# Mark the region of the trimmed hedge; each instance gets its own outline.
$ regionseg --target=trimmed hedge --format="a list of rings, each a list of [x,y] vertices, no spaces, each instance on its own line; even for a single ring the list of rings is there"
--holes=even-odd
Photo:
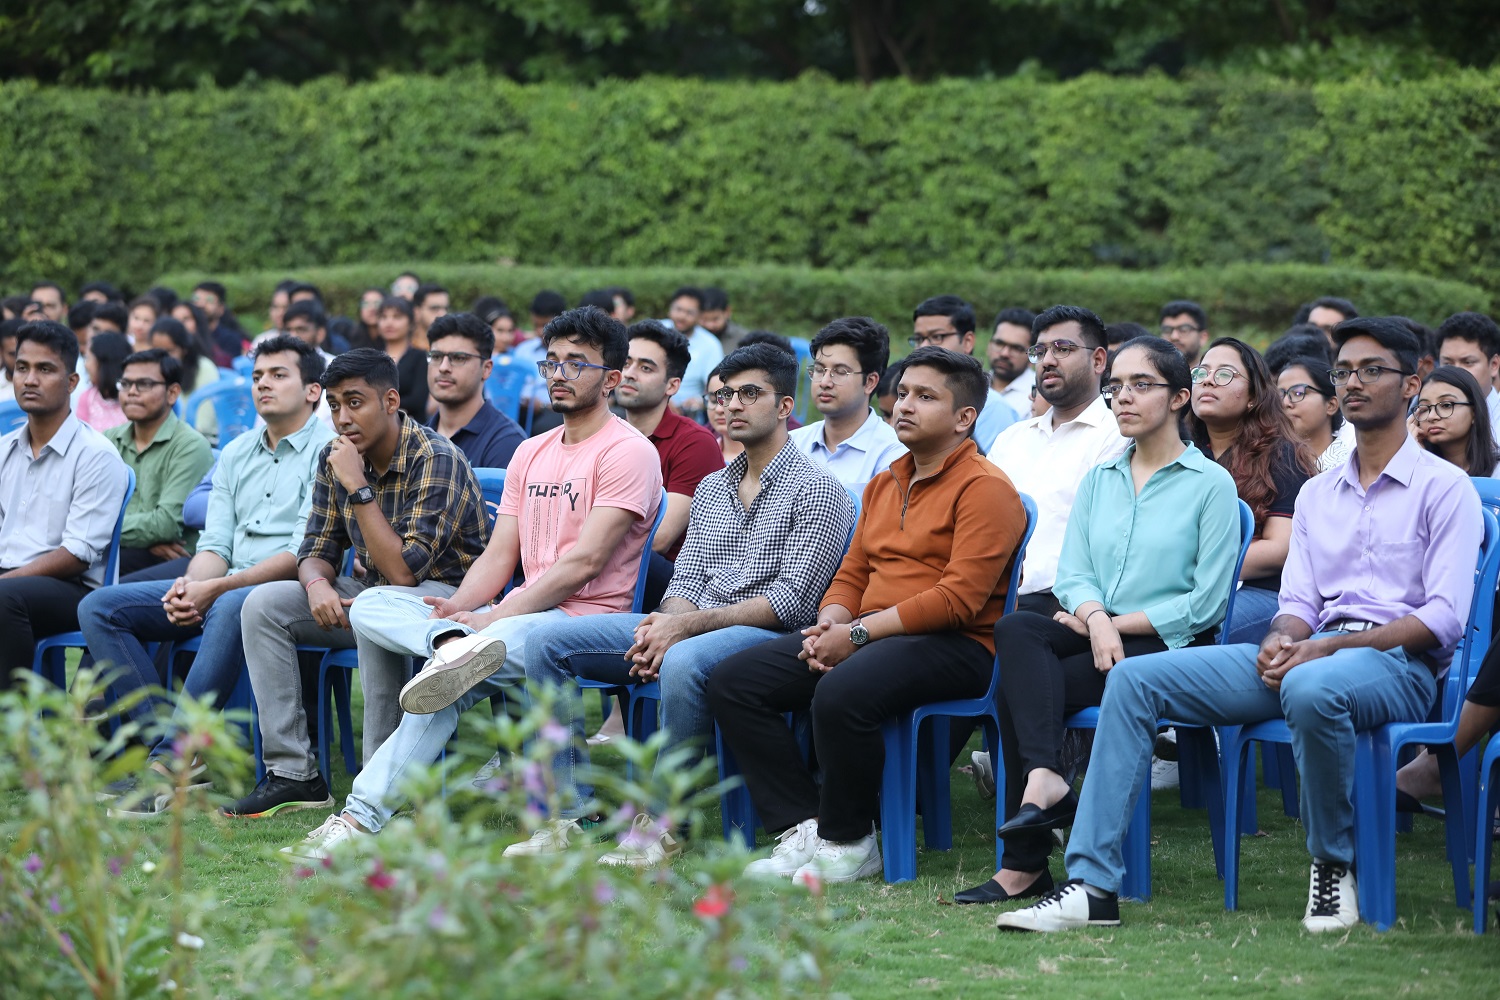
[[[761,262],[839,268],[1152,268],[1295,262],[1409,271],[1493,285],[1500,261],[1500,72],[1469,71],[1395,86],[1368,81],[1310,86],[1260,79],[1087,76],[1067,82],[948,80],[921,86],[894,80],[866,88],[809,75],[791,83],[715,83],[676,79],[525,86],[476,74],[389,78],[353,86],[336,81],[138,95],[5,83],[0,90],[0,284],[13,287],[43,275],[73,283],[98,276],[137,286],[161,272],[191,267],[221,272],[400,259],[630,267]]]
[[[499,294],[525,325],[527,308],[536,291],[555,288],[574,304],[587,290],[619,284],[633,290],[639,317],[665,316],[670,292],[684,284],[718,284],[730,293],[737,320],[748,327],[767,327],[789,335],[808,337],[829,320],[842,315],[871,315],[888,325],[898,346],[910,329],[912,308],[925,297],[951,291],[976,304],[982,334],[1000,307],[1020,304],[1036,310],[1060,302],[1089,306],[1107,322],[1134,320],[1154,329],[1160,305],[1175,298],[1194,298],[1206,307],[1215,333],[1279,334],[1301,303],[1328,293],[1348,297],[1367,314],[1404,314],[1432,325],[1455,310],[1491,308],[1491,298],[1476,286],[1406,274],[1296,265],[1234,265],[1222,268],[1131,272],[1114,269],[986,272],[970,268],[902,270],[841,270],[770,266],[725,268],[545,268],[401,262],[392,264],[298,269],[295,277],[318,284],[332,309],[356,316],[359,296],[366,286],[387,287],[395,275],[406,268],[449,287],[455,309],[465,309],[480,295]],[[263,314],[275,284],[289,275],[281,270],[214,276],[225,283],[232,307],[243,314]],[[157,281],[185,292],[209,272],[189,271],[161,275]]]

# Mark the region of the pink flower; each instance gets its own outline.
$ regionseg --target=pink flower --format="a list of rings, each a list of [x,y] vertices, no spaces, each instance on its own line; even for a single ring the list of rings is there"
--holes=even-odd
[[[596,905],[603,906],[607,905],[614,900],[614,891],[612,885],[604,879],[600,879],[595,882],[593,889],[593,898]]]
[[[393,874],[385,870],[382,862],[377,858],[373,871],[364,878],[367,885],[372,889],[377,891],[390,890],[396,883],[396,879]]]
[[[294,876],[299,879],[311,878],[315,873],[314,869],[304,866],[298,866],[294,871]]]
[[[51,913],[55,915],[61,914],[62,910],[59,898],[55,893],[48,899],[48,908]]]
[[[813,897],[820,897],[823,892],[824,884],[822,879],[811,871],[803,876],[802,883]]]
[[[66,956],[72,956],[75,950],[70,935],[65,932],[60,934],[60,946],[62,953]]]
[[[702,919],[714,919],[723,917],[729,912],[734,896],[732,888],[722,882],[709,886],[704,895],[693,904],[693,912]]]
[[[527,761],[523,769],[523,787],[529,795],[540,797],[545,795],[546,791],[541,764],[535,761]]]
[[[554,720],[549,720],[540,727],[539,734],[540,739],[549,743],[560,746],[565,745],[569,742],[570,736],[568,729]]]
[[[443,929],[447,921],[446,910],[442,905],[437,905],[430,911],[427,922],[430,927],[435,930],[439,930]]]
[[[33,851],[26,858],[23,864],[24,870],[30,874],[36,874],[42,869],[43,863],[39,856]]]
[[[117,856],[112,856],[107,861],[107,867],[111,875],[117,877],[121,874],[123,867],[124,859]]]

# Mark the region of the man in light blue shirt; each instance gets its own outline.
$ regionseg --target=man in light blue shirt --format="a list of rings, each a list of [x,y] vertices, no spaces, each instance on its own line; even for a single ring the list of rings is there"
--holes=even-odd
[[[243,434],[226,446],[214,471],[206,524],[195,555],[183,575],[170,583],[146,581],[103,588],[89,595],[79,607],[79,623],[94,657],[124,670],[111,687],[114,698],[158,683],[156,668],[145,647],[148,642],[181,641],[201,635],[202,643],[184,688],[197,699],[210,695],[222,706],[234,689],[244,662],[239,610],[254,585],[295,578],[297,550],[305,527],[319,455],[334,434],[314,415],[321,397],[322,359],[313,347],[295,337],[277,335],[256,348],[252,380],[256,409],[266,425],[257,433]],[[154,815],[168,796],[151,796],[122,810],[132,815]],[[156,707],[148,698],[132,710],[132,716],[147,721]],[[169,752],[170,736],[153,750],[153,758]]]
[[[907,340],[912,349],[924,346],[935,346],[970,355],[974,353],[976,320],[973,306],[957,296],[945,294],[929,298],[918,305],[914,311],[913,335]],[[975,423],[973,436],[981,452],[987,453],[1000,433],[1019,419],[1017,413],[994,389],[989,388],[986,403]]]
[[[847,487],[861,495],[867,483],[907,450],[894,431],[871,407],[870,400],[889,361],[889,334],[885,327],[866,317],[848,317],[835,320],[815,335],[810,345],[813,362],[805,374],[812,381],[813,403],[824,419],[793,431],[789,436],[796,447],[824,466]]]
[[[673,403],[685,414],[701,422],[707,381],[712,372],[724,358],[723,346],[718,337],[698,323],[703,307],[704,294],[699,288],[685,286],[674,291],[670,302],[667,319],[662,322],[688,337],[691,359]]]

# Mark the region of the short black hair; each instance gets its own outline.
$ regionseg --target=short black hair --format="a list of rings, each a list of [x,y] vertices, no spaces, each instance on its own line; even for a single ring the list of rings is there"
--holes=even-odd
[[[1151,331],[1144,326],[1133,322],[1125,321],[1106,325],[1105,332],[1108,346],[1113,348],[1138,337],[1151,336]]]
[[[1036,316],[1032,325],[1032,336],[1034,344],[1042,333],[1054,326],[1069,322],[1075,322],[1080,325],[1082,338],[1089,349],[1109,348],[1109,340],[1104,324],[1096,314],[1087,308],[1069,305],[1053,305]]]
[[[1417,336],[1395,317],[1359,317],[1341,322],[1332,331],[1336,345],[1340,348],[1349,340],[1357,336],[1368,336],[1393,353],[1398,361],[1404,375],[1416,374],[1421,348]]]
[[[411,300],[414,306],[419,306],[424,302],[427,297],[437,294],[442,294],[446,295],[450,294],[448,289],[436,283],[429,283],[425,284],[421,284],[414,292]]]
[[[668,301],[669,305],[679,299],[685,297],[692,298],[698,305],[700,312],[704,307],[704,294],[702,290],[695,286],[682,286],[673,291]]]
[[[991,327],[992,331],[1002,323],[1025,327],[1028,331],[1032,331],[1036,313],[1023,307],[1007,307],[1001,309],[996,315]],[[1035,343],[1036,335],[1033,331],[1031,335],[1033,345]]]
[[[154,286],[146,293],[156,300],[162,312],[170,312],[182,299],[175,290],[167,286]]]
[[[133,352],[129,338],[121,333],[105,331],[91,336],[88,351],[95,361],[97,378],[94,384],[102,398],[113,401],[118,399],[118,382],[123,375],[124,360]]]
[[[287,278],[277,282],[273,289],[273,293],[286,293],[290,296],[290,292],[301,284],[297,279]]]
[[[412,302],[400,296],[387,295],[383,300],[377,313],[389,309],[400,312],[410,321],[414,322],[414,309]]]
[[[105,295],[107,301],[113,303],[123,303],[124,297],[121,291],[115,286],[109,282],[100,280],[87,283],[80,290],[80,298],[91,292],[99,292]]]
[[[482,362],[491,358],[495,345],[493,331],[487,322],[472,313],[465,312],[447,314],[434,320],[428,331],[429,345],[444,337],[459,336],[471,341],[480,357]]]
[[[297,337],[285,334],[278,334],[263,341],[252,350],[252,362],[265,355],[289,352],[298,355],[298,365],[301,381],[304,386],[319,383],[325,369],[325,362],[316,348]]]
[[[690,343],[687,337],[674,328],[670,328],[655,320],[646,320],[631,325],[627,331],[627,336],[630,341],[639,338],[648,340],[660,346],[665,354],[667,378],[682,378],[691,359]]]
[[[635,303],[635,299],[630,289],[624,286],[611,286],[604,290],[614,297],[619,297],[629,306],[634,307]]]
[[[615,307],[614,298],[608,292],[601,290],[591,290],[583,295],[579,303],[579,307],[588,306],[593,306],[612,313]]]
[[[567,310],[566,300],[560,293],[554,290],[544,290],[537,293],[530,304],[529,311],[533,316],[554,317],[559,316]]]
[[[202,281],[194,286],[194,291],[202,290],[214,295],[219,301],[223,305],[227,307],[228,303],[227,290],[223,284],[215,281]]]
[[[379,393],[398,388],[399,379],[395,361],[384,351],[371,348],[356,348],[336,357],[326,367],[319,380],[325,391],[329,390],[347,381],[358,379],[364,381]]]
[[[18,332],[21,326],[27,322],[17,317],[11,319],[0,321],[0,341],[17,337]]]
[[[752,370],[766,371],[772,389],[780,396],[795,396],[798,380],[798,367],[796,357],[770,344],[759,343],[747,346],[741,345],[723,359],[709,375],[727,383],[728,377]]]
[[[1327,308],[1338,312],[1346,319],[1358,318],[1359,314],[1354,305],[1347,299],[1330,296],[1323,296],[1300,306],[1293,320],[1293,325],[1309,324],[1310,315],[1314,308]]]
[[[1201,331],[1208,329],[1208,317],[1202,306],[1192,300],[1173,300],[1162,306],[1159,316],[1159,321],[1183,314],[1189,315]]]
[[[1108,382],[1112,377],[1112,369],[1120,354],[1127,349],[1138,348],[1144,350],[1153,366],[1168,385],[1170,395],[1175,396],[1178,392],[1191,389],[1191,375],[1186,359],[1170,342],[1160,336],[1147,334],[1121,344],[1111,357],[1110,368],[1106,370],[1103,381]]]
[[[720,287],[712,286],[706,286],[701,289],[702,295],[700,301],[702,311],[715,311],[727,309],[730,305],[730,300],[726,291]]]
[[[175,385],[182,387],[183,367],[179,361],[164,349],[152,348],[135,352],[127,356],[123,361],[122,368],[137,364],[153,364],[158,366],[163,379],[168,386]]]
[[[497,319],[503,316],[513,318],[509,308],[503,299],[495,296],[482,296],[473,303],[470,312],[477,316],[487,324],[491,324]]]
[[[1435,362],[1437,350],[1434,341],[1434,331],[1423,324],[1411,318],[1402,316],[1391,317],[1401,323],[1419,339],[1420,349],[1419,358],[1432,358]]]
[[[66,316],[67,326],[76,331],[88,326],[93,320],[96,310],[99,305],[91,300],[81,300],[68,308]]]
[[[751,331],[742,338],[737,346],[742,347],[760,345],[769,345],[792,356],[795,362],[798,353],[789,338],[770,330],[757,329]]]
[[[1477,342],[1487,359],[1500,353],[1500,329],[1492,318],[1485,314],[1477,312],[1460,312],[1449,316],[1438,326],[1432,338],[1434,353],[1439,353],[1445,340],[1455,338]]]
[[[123,304],[112,300],[102,304],[96,304],[93,316],[94,321],[106,321],[113,322],[122,333],[127,329],[129,321],[128,312]]]
[[[31,293],[38,289],[47,288],[55,289],[59,294],[60,300],[65,304],[69,302],[69,298],[67,293],[63,286],[56,282],[49,280],[41,280],[33,283],[31,287]]]
[[[856,352],[862,372],[883,375],[889,364],[890,342],[888,329],[870,317],[842,317],[833,321],[821,329],[811,340],[810,352],[814,357],[821,348],[828,345],[841,344],[849,346]]]
[[[956,295],[944,294],[923,300],[913,311],[913,320],[926,316],[946,316],[960,335],[972,332],[976,329],[976,317],[973,307],[966,301]]]
[[[63,324],[48,320],[38,320],[23,323],[16,329],[17,347],[18,353],[22,343],[29,341],[37,343],[51,349],[59,356],[65,375],[74,372],[77,367],[79,355],[79,346],[77,338],[73,331]]]
[[[925,346],[917,348],[897,365],[897,383],[913,366],[929,367],[941,373],[953,394],[958,408],[973,406],[978,414],[983,411],[988,396],[989,380],[981,363],[973,357],[936,346]]]
[[[323,302],[323,296],[321,291],[318,286],[307,282],[295,282],[287,290],[288,298],[290,299],[305,292],[311,292],[315,300],[321,305]]]
[[[594,307],[582,307],[564,312],[545,324],[541,335],[544,349],[557,339],[577,340],[601,353],[605,365],[612,370],[622,370],[628,357],[629,339],[625,326],[605,311]]]
[[[398,273],[393,281],[398,281],[402,278],[410,278],[419,283],[419,285],[422,283],[419,275],[413,271],[407,270]]]
[[[293,319],[305,318],[312,322],[315,329],[326,328],[327,318],[319,300],[303,300],[291,304],[286,308],[282,322],[284,329]]]
[[[1333,359],[1330,352],[1327,337],[1321,328],[1308,324],[1301,324],[1290,328],[1265,349],[1263,357],[1272,374],[1277,375],[1294,359],[1300,357],[1323,357],[1330,367]]]
[[[32,302],[29,295],[7,296],[0,300],[0,307],[14,314],[13,319],[19,319],[23,312]]]

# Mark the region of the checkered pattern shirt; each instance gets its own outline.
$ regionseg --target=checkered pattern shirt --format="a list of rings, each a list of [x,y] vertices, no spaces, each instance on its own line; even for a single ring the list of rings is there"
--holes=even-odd
[[[686,535],[666,597],[685,599],[701,609],[721,608],[755,597],[767,598],[786,632],[815,623],[820,599],[841,562],[856,514],[853,501],[842,483],[788,441],[760,475],[761,490],[747,512],[737,493],[749,466],[743,453],[721,471],[705,476],[694,493]]]
[[[386,474],[380,475],[366,462],[366,478],[376,494],[376,502],[401,540],[403,559],[418,582],[433,580],[457,586],[486,545],[490,533],[488,516],[477,481],[465,457],[450,441],[402,413],[400,436]],[[352,544],[368,573],[364,580],[370,587],[390,584],[376,567],[365,544],[349,494],[330,473],[327,460],[330,443],[320,455],[310,511],[297,561],[318,557],[339,568],[344,553]]]

